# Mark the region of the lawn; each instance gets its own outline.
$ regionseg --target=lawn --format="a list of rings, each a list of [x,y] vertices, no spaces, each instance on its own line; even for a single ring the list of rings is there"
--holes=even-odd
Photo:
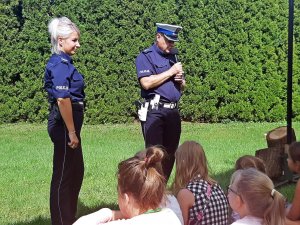
[[[49,190],[52,166],[52,144],[46,131],[46,124],[1,124],[0,129],[0,205],[0,225],[50,225],[49,206]],[[85,175],[80,195],[79,210],[79,216],[103,207],[117,208],[116,183],[115,175],[118,162],[133,155],[144,147],[142,136],[139,123],[122,125],[84,125],[82,134],[85,168]],[[224,188],[227,185],[236,159],[242,155],[247,154],[254,155],[256,150],[267,147],[265,133],[277,127],[286,125],[282,123],[244,123],[210,124],[183,123],[182,130],[181,143],[186,140],[195,140],[202,144],[208,159],[212,176],[218,180]],[[279,188],[290,200],[294,190],[294,184]],[[297,132],[300,128],[300,123],[293,123],[298,141],[299,137]]]

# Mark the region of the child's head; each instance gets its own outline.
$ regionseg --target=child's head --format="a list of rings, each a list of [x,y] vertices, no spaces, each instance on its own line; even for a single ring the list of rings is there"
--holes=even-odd
[[[194,141],[186,141],[179,146],[175,154],[176,164],[176,170],[175,179],[173,185],[173,191],[176,195],[181,188],[185,188],[189,181],[196,177],[198,175],[200,175],[202,179],[206,180],[210,182],[215,182],[208,176],[208,169],[207,160],[202,146],[198,143]]]
[[[142,150],[136,153],[134,156],[135,157],[141,160],[145,160],[145,159],[150,157],[153,153],[158,147],[160,150],[159,152],[158,150],[156,154],[160,154],[160,156],[163,160],[165,158],[167,154],[162,146],[157,145],[152,147]],[[161,162],[157,162],[155,165],[155,169],[161,174],[164,175]]]
[[[119,206],[121,211],[126,218],[131,218],[132,214],[131,208],[133,207],[137,208],[141,211],[150,209],[154,209],[158,207],[165,196],[165,189],[166,187],[165,182],[166,182],[164,177],[159,170],[161,162],[164,156],[163,150],[156,146],[154,146],[146,149],[146,158],[133,157],[123,161],[119,163],[117,175],[118,175],[118,196]]]
[[[279,225],[284,224],[285,213],[284,208],[285,201],[283,197],[279,192],[275,190],[272,180],[265,174],[261,172],[254,168],[244,169],[235,171],[231,179],[231,184],[228,188],[228,198],[231,208],[238,213],[243,217],[249,215],[261,218],[264,220],[263,224],[274,225]]]
[[[237,160],[235,164],[235,170],[250,168],[255,168],[260,171],[264,173],[266,173],[265,165],[263,160],[257,157],[249,155],[244,155]]]
[[[289,146],[288,153],[288,165],[290,170],[294,172],[300,173],[300,142],[294,142]]]

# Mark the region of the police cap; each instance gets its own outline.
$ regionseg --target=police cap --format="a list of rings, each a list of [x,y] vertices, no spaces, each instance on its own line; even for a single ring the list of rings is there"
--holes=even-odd
[[[179,41],[178,36],[179,31],[183,29],[182,28],[181,26],[166,24],[160,23],[156,23],[157,29],[157,33],[162,33],[168,40],[176,42]]]

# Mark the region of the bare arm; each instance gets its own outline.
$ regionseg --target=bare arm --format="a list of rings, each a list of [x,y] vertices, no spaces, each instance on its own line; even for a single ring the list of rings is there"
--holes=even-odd
[[[113,210],[112,213],[112,220],[116,220],[123,219],[125,218],[121,212],[120,210]]]
[[[67,144],[72,148],[77,148],[79,143],[79,141],[75,132],[75,128],[73,119],[72,110],[72,104],[70,98],[58,98],[57,101],[58,106],[62,117],[68,130],[68,134],[70,139],[70,142]]]
[[[286,217],[291,220],[296,221],[296,220],[300,220],[300,179],[297,183],[295,190],[295,192],[291,207],[287,210],[287,212]]]
[[[124,217],[119,210],[112,210],[108,208],[103,208],[93,213],[89,214],[85,216],[80,217],[73,225],[97,225],[109,222],[110,221],[122,219],[124,219]]]
[[[194,194],[187,189],[183,189],[179,191],[177,195],[177,199],[181,209],[184,223],[184,225],[188,225],[189,217],[189,209],[194,205],[195,201]]]
[[[147,77],[143,77],[140,79],[140,83],[142,87],[146,90],[159,86],[165,82],[167,80],[173,76],[175,76],[175,75],[183,72],[182,69],[182,65],[179,61],[178,63],[174,64],[170,69],[162,73],[154,75],[151,75]]]
[[[286,225],[300,225],[300,220],[294,221],[290,220],[287,218],[286,217],[285,224]]]

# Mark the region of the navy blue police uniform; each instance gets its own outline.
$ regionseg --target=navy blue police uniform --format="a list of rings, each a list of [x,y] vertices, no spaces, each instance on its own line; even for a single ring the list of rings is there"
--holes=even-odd
[[[48,119],[48,133],[54,145],[53,164],[53,171],[51,183],[50,198],[50,204],[51,220],[53,225],[68,225],[74,222],[77,209],[77,202],[83,179],[84,171],[84,166],[80,134],[83,122],[83,115],[84,107],[83,103],[85,95],[84,92],[84,78],[76,69],[73,64],[72,60],[70,56],[62,52],[61,54],[53,54],[49,60],[46,66],[44,81],[44,87],[48,94],[48,100],[50,104],[50,111]],[[71,98],[73,118],[76,134],[79,140],[79,144],[77,148],[73,149],[68,146],[69,138],[67,128],[60,114],[57,104],[57,98]]]
[[[165,149],[168,155],[162,162],[163,171],[166,178],[168,179],[171,173],[175,159],[175,152],[179,143],[181,131],[181,121],[178,109],[178,102],[181,96],[180,84],[174,80],[173,76],[161,85],[151,89],[146,90],[141,87],[141,95],[145,100],[146,102],[150,102],[154,98],[155,94],[161,96],[157,107],[149,108],[148,111],[146,121],[141,121],[142,130],[145,142],[145,146],[147,147],[155,145],[162,145]],[[159,74],[168,70],[177,62],[175,54],[166,54],[154,44],[149,48],[139,54],[136,59],[136,65],[137,75],[139,80],[144,77]]]

